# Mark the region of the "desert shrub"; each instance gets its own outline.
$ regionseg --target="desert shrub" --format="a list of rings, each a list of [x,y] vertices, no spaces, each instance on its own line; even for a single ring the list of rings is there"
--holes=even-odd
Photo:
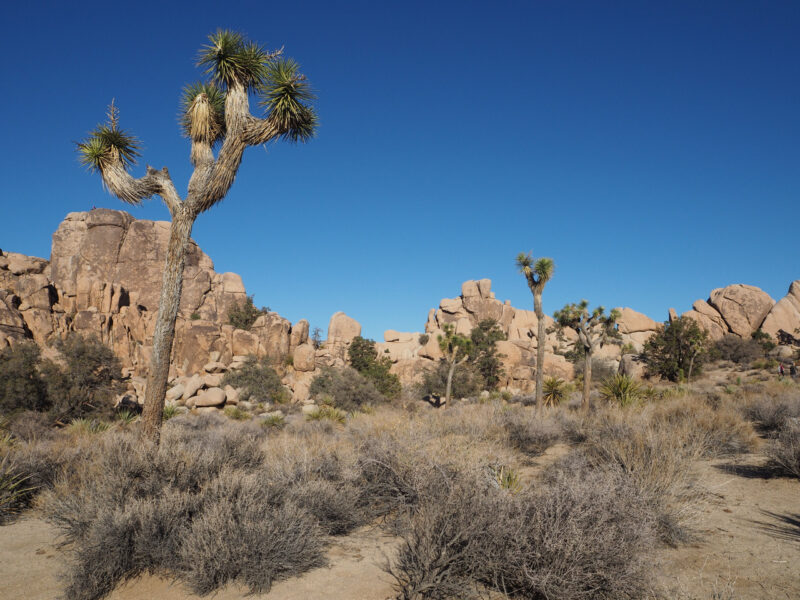
[[[456,481],[425,500],[409,520],[398,555],[388,569],[395,579],[399,598],[484,598],[483,589],[495,589],[512,597],[573,599],[582,598],[630,598],[643,596],[649,585],[648,553],[653,547],[652,521],[634,489],[623,476],[612,473],[595,473],[580,477],[563,473],[544,489],[514,495],[469,481]]]
[[[307,512],[292,503],[273,503],[267,486],[255,474],[225,473],[212,483],[204,494],[202,512],[191,520],[191,525],[180,546],[179,554],[189,586],[196,594],[205,595],[215,591],[229,582],[237,581],[249,587],[251,593],[267,592],[275,581],[325,564],[323,551],[324,545],[319,525]]]
[[[585,461],[590,470],[619,469],[631,482],[655,519],[658,535],[663,542],[672,545],[688,541],[692,535],[691,525],[698,509],[698,501],[702,496],[692,464],[704,451],[704,447],[683,436],[674,428],[655,426],[642,416],[624,415],[608,411],[596,417],[589,427],[584,428],[585,440],[580,449],[577,461],[570,469],[581,472],[580,461]]]
[[[250,355],[240,369],[227,371],[223,377],[222,386],[229,385],[240,390],[239,400],[260,403],[280,402],[283,398],[286,390],[281,382],[280,378],[267,357],[259,359]]]
[[[748,399],[741,407],[742,414],[752,422],[759,431],[770,436],[774,436],[778,434],[788,419],[800,419],[800,395],[785,393],[776,397],[763,394]]]
[[[647,366],[647,373],[652,376],[658,376],[673,381],[678,381],[701,373],[702,366],[709,356],[709,341],[707,332],[701,329],[695,321],[687,317],[680,317],[668,323],[649,338],[644,347],[642,357]]]
[[[241,409],[237,406],[230,405],[224,407],[223,412],[228,418],[235,420],[248,420],[252,417],[248,412]]]
[[[779,364],[777,360],[772,358],[762,358],[764,359],[759,359],[752,362],[751,367],[754,369],[768,370],[772,370],[776,368]]]
[[[800,421],[796,420],[787,420],[776,439],[772,441],[767,450],[767,454],[771,463],[786,474],[800,478]]]
[[[762,347],[757,340],[751,338],[746,340],[732,334],[728,334],[719,340],[714,344],[714,352],[716,356],[723,360],[727,360],[740,364],[748,364],[758,359],[764,359],[764,352]]]
[[[339,368],[324,368],[321,373],[314,378],[310,387],[311,397],[324,399],[326,403],[330,404],[336,408],[347,411],[355,411],[364,406],[377,405],[385,402],[386,398],[378,391],[373,383],[354,369],[349,367]]]
[[[54,429],[52,419],[47,414],[40,412],[31,410],[27,410],[16,414],[10,419],[6,427],[8,431],[15,439],[25,441],[40,441],[49,440],[58,436],[58,431]]]
[[[476,394],[481,389],[481,379],[475,372],[468,362],[458,367],[454,372],[452,383],[452,397],[457,398],[465,398]],[[425,372],[420,388],[421,395],[445,396],[449,365],[445,360],[440,360],[434,369]]]
[[[287,491],[287,498],[293,503],[306,511],[315,518],[326,534],[333,535],[339,535],[347,533],[364,523],[365,518],[360,506],[362,500],[361,493],[352,481],[341,481],[339,476],[333,481],[321,478],[310,478],[293,484]]]
[[[395,398],[399,396],[402,388],[398,377],[390,372],[392,361],[388,356],[379,357],[373,340],[367,339],[356,335],[348,348],[348,358],[351,366],[363,376],[372,382],[376,389],[387,398]]]
[[[249,295],[242,302],[232,305],[228,312],[228,323],[238,329],[249,330],[258,318],[259,316],[267,314],[270,310],[269,307],[256,308],[253,301],[253,296]]]
[[[543,420],[536,417],[533,411],[518,407],[507,410],[502,413],[502,422],[507,433],[509,445],[514,448],[530,456],[537,456],[541,454],[557,441],[560,436],[560,429],[553,420]]]
[[[336,423],[344,423],[347,416],[345,412],[333,406],[325,404],[323,404],[307,414],[305,418],[309,421],[316,421],[327,420]]]
[[[41,368],[47,388],[47,394],[52,415],[62,423],[86,417],[108,417],[113,413],[113,397],[120,391],[121,369],[119,361],[112,350],[93,337],[84,338],[76,334],[71,334],[65,339],[56,341],[55,347],[60,353],[60,362],[46,360],[42,362]]]
[[[617,373],[603,380],[599,390],[602,397],[608,401],[612,401],[622,406],[627,406],[640,401],[643,397],[642,388],[641,384],[627,375]]]
[[[498,354],[496,348],[496,341],[506,340],[506,335],[494,319],[483,319],[470,331],[470,339],[472,343],[469,349],[470,361],[475,372],[482,380],[481,388],[489,390],[495,389],[505,373],[501,360],[502,355]]]
[[[662,428],[666,431],[672,431],[676,437],[683,439],[692,446],[699,449],[701,455],[710,458],[736,455],[754,450],[758,442],[757,436],[751,424],[745,420],[733,406],[713,399],[690,395],[667,400],[654,406],[647,415],[651,420],[652,426]]]
[[[40,358],[40,350],[34,342],[21,342],[11,347],[0,350],[0,412],[11,413],[20,410],[42,411],[49,407],[46,384],[42,379],[38,369]]]

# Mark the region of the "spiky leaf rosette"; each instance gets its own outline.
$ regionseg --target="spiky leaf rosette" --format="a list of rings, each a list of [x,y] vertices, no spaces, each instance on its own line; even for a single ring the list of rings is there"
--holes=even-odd
[[[268,117],[277,127],[283,138],[294,142],[305,141],[313,137],[317,124],[317,117],[313,107],[306,103],[315,98],[306,77],[299,72],[299,66],[293,59],[278,57],[268,61],[266,79],[259,90],[262,96],[261,105],[267,109]]]
[[[554,272],[554,261],[550,258],[544,258],[534,259],[531,252],[527,253],[520,253],[515,260],[519,271],[524,274],[526,278],[532,286],[543,286],[551,279]]]
[[[241,84],[248,92],[254,91],[265,81],[267,73],[267,63],[273,55],[267,52],[260,46],[246,39],[242,34],[228,30],[219,30],[214,34],[209,36],[209,44],[201,48],[198,58],[197,65],[205,68],[205,72],[215,84],[225,90],[237,83]]]
[[[181,100],[181,125],[185,135],[194,141],[207,143],[211,145],[220,140],[224,134],[225,128],[224,110],[225,106],[225,93],[214,85],[198,82],[184,87]]]
[[[111,124],[101,124],[91,131],[84,140],[76,144],[81,164],[93,171],[102,171],[112,164],[118,161],[124,169],[136,164],[136,160],[140,155],[141,144],[137,138],[123,130],[118,129],[116,122],[112,120]]]

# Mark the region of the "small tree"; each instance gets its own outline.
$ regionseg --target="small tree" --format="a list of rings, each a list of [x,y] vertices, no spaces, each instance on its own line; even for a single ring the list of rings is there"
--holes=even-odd
[[[311,340],[312,344],[315,349],[319,349],[322,345],[322,331],[320,327],[315,327],[312,332],[311,336]]]
[[[371,381],[380,393],[389,398],[395,398],[400,395],[401,385],[398,377],[390,372],[392,361],[387,355],[379,358],[374,340],[364,338],[356,335],[348,348],[348,356],[351,366],[362,375]]]
[[[681,317],[666,323],[661,329],[650,337],[644,347],[642,355],[647,367],[648,374],[660,376],[671,381],[679,381],[685,376],[689,382],[693,373],[699,373],[708,355],[709,347],[708,333],[700,328],[696,321],[687,317]]]
[[[235,304],[229,309],[228,314],[229,324],[239,329],[249,330],[258,318],[260,316],[266,314],[270,311],[269,307],[256,308],[253,299],[253,295],[249,295],[240,303]]]
[[[485,319],[472,329],[470,336],[471,343],[470,352],[470,361],[483,380],[484,389],[494,389],[504,374],[504,370],[501,361],[502,355],[497,354],[496,341],[506,340],[506,335],[498,325],[495,319]]]
[[[554,261],[550,258],[543,258],[535,259],[529,254],[520,253],[516,259],[516,264],[525,277],[534,299],[534,308],[538,324],[537,337],[536,394],[537,411],[541,414],[543,402],[543,369],[545,353],[545,337],[546,333],[542,303],[542,295],[544,287],[552,277],[554,270]]]
[[[453,375],[457,367],[468,361],[472,344],[471,340],[459,334],[455,333],[455,327],[451,324],[445,324],[443,327],[444,335],[439,334],[437,339],[441,350],[444,356],[444,360],[448,365],[448,371],[447,382],[445,392],[445,408],[449,407],[451,396]],[[459,354],[463,357],[459,360]]]
[[[282,51],[268,52],[261,46],[232,31],[221,30],[209,37],[209,43],[200,50],[197,65],[205,69],[208,80],[187,86],[183,91],[181,121],[185,135],[191,140],[190,160],[194,167],[185,198],[180,196],[166,167],[158,170],[148,166],[143,177],[136,179],[127,172],[140,155],[140,143],[134,136],[119,127],[118,111],[112,102],[108,115],[108,122],[97,127],[77,146],[82,163],[100,174],[108,190],[124,202],[135,205],[150,197],[161,196],[172,217],[158,312],[153,337],[152,353],[142,418],[145,434],[158,442],[169,370],[169,364],[182,288],[186,252],[193,225],[197,217],[223,199],[233,183],[246,148],[265,144],[273,140],[306,141],[312,137],[317,121],[313,108],[308,105],[313,95],[296,62],[281,56]],[[250,95],[257,95],[266,113],[265,119],[250,114]],[[214,148],[220,148],[215,158]]]
[[[585,360],[582,403],[584,410],[588,408],[590,395],[592,372],[592,357],[595,350],[601,348],[607,342],[610,337],[615,337],[616,333],[615,323],[619,316],[619,312],[615,309],[611,311],[609,315],[605,315],[604,307],[600,306],[590,312],[587,299],[577,304],[568,304],[554,315],[559,327],[568,327],[574,329],[578,335],[577,343],[583,348]]]

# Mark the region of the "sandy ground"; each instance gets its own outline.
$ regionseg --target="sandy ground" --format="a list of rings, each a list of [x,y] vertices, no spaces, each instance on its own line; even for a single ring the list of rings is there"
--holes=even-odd
[[[697,525],[701,537],[692,545],[661,551],[658,567],[666,598],[685,600],[741,600],[800,599],[800,480],[774,477],[763,467],[764,457],[755,453],[734,461],[718,460],[700,463],[701,481],[709,492],[709,501],[703,505]],[[247,598],[278,600],[384,600],[392,597],[392,580],[380,567],[395,551],[398,541],[375,528],[364,528],[349,536],[337,539],[328,552],[330,566],[314,570],[302,576],[277,583],[268,594],[248,596],[244,588],[229,586],[213,597],[219,600],[237,600]],[[0,599],[50,600],[59,596],[60,588],[57,576],[64,552],[57,547],[56,530],[33,514],[0,528]],[[109,597],[113,600],[179,600],[197,597],[186,592],[180,584],[156,577],[145,576],[123,585]],[[560,444],[549,449],[530,470],[539,468],[564,454],[568,449]]]

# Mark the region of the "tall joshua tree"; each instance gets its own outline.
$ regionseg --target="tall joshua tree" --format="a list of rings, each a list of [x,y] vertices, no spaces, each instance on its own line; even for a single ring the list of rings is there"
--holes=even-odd
[[[584,351],[585,359],[582,406],[588,410],[592,371],[592,359],[595,349],[602,348],[609,338],[617,336],[615,325],[620,316],[619,312],[614,308],[609,315],[604,315],[604,307],[600,306],[590,312],[587,300],[583,300],[578,304],[568,304],[554,314],[556,321],[560,327],[568,327],[574,329],[578,335],[578,340],[575,345],[580,344]]]
[[[554,261],[550,258],[543,258],[535,259],[529,254],[520,253],[515,260],[520,271],[525,277],[534,299],[534,308],[537,318],[538,332],[537,330],[536,396],[537,412],[541,414],[543,403],[543,370],[545,350],[545,323],[542,305],[542,297],[543,289],[554,273]]]
[[[160,196],[171,214],[171,225],[157,318],[153,338],[153,349],[146,390],[143,417],[145,434],[158,442],[169,369],[169,364],[181,294],[186,251],[192,228],[197,217],[223,199],[232,185],[246,148],[279,139],[303,143],[313,136],[318,120],[310,103],[314,96],[296,61],[282,56],[282,50],[270,52],[236,32],[221,30],[209,36],[209,43],[200,49],[197,66],[203,68],[207,80],[187,86],[182,93],[181,123],[184,134],[191,140],[190,160],[194,167],[185,196],[180,196],[166,167],[159,170],[147,166],[145,175],[136,179],[128,172],[140,155],[140,144],[137,138],[119,127],[119,112],[112,102],[108,115],[108,122],[97,126],[77,147],[82,164],[100,174],[107,189],[124,202],[135,205],[150,197]],[[257,97],[265,113],[262,119],[252,115],[249,104],[251,96]]]
[[[472,344],[470,339],[455,332],[455,328],[453,324],[443,324],[444,335],[439,335],[437,339],[445,360],[449,366],[445,394],[445,409],[449,408],[451,403],[452,387],[453,376],[456,368],[468,360]],[[461,360],[458,360],[459,353],[463,354]]]

